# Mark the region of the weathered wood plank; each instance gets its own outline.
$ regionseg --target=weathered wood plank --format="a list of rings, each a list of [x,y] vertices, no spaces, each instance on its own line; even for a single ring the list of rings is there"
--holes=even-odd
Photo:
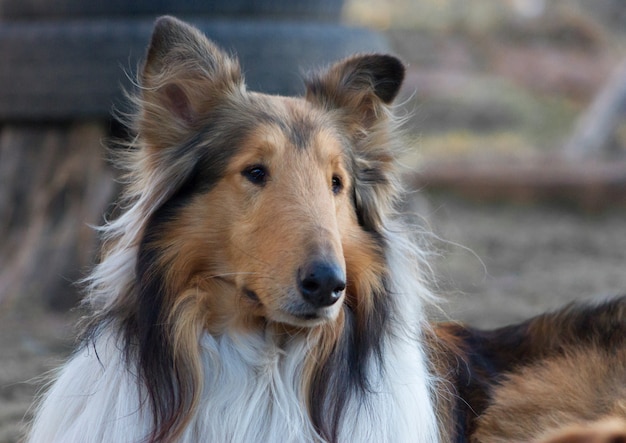
[[[407,179],[412,186],[429,190],[443,190],[455,192],[463,196],[488,201],[503,201],[529,203],[536,202],[564,203],[588,211],[594,211],[615,205],[626,206],[626,160],[609,162],[601,161],[570,161],[557,157],[522,160],[448,161],[434,162],[422,165],[420,171],[412,174]]]
[[[38,125],[12,125],[3,127],[0,137],[0,302],[15,301],[34,301],[64,309],[77,300],[75,281],[92,261],[96,243],[95,233],[89,225],[100,224],[101,217],[114,192],[112,173],[104,158],[101,141],[106,135],[103,124],[78,123],[64,126]]]

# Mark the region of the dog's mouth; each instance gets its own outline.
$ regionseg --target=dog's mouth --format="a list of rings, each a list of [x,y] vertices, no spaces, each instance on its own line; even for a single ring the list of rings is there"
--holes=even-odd
[[[336,318],[338,310],[333,308],[332,312],[327,308],[317,310],[300,312],[292,312],[285,310],[274,314],[275,320],[279,322],[288,324],[295,326],[308,328],[317,326],[331,321]]]
[[[303,300],[299,296],[291,295],[286,295],[287,302],[276,308],[272,308],[264,303],[258,292],[247,287],[242,290],[244,298],[262,310],[264,317],[271,321],[288,324],[300,327],[313,327],[331,321],[337,317],[341,304],[341,300],[332,306],[320,307],[315,307]]]
[[[320,317],[318,313],[305,313],[307,314],[302,314],[298,316],[300,318],[306,321],[315,320],[319,319]]]

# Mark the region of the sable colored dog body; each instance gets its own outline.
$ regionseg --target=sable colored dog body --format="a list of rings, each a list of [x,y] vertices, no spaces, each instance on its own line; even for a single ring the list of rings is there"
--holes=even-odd
[[[456,324],[439,325],[430,346],[431,360],[446,378],[440,380],[442,390],[451,382],[455,396],[440,397],[440,416],[454,441],[469,441],[477,443],[533,442],[552,443],[626,443],[626,296],[595,306],[570,306],[558,312],[541,315],[520,324],[489,331],[480,331]]]
[[[432,297],[422,279],[423,257],[393,210],[400,190],[394,171],[396,124],[389,107],[402,83],[405,68],[394,56],[366,55],[347,59],[308,79],[305,98],[276,97],[246,91],[237,61],[222,52],[192,27],[168,16],[157,21],[140,79],[135,127],[137,139],[120,160],[128,172],[123,214],[103,228],[103,258],[89,278],[85,303],[91,311],[82,345],[61,370],[38,407],[29,442],[249,442],[256,441],[315,442],[322,441],[381,442],[494,441],[500,427],[507,432],[521,422],[521,440],[537,438],[562,426],[622,415],[617,407],[582,413],[595,405],[573,396],[556,405],[545,400],[562,387],[568,395],[582,381],[560,382],[558,374],[573,376],[566,365],[590,368],[585,352],[592,352],[603,368],[614,362],[620,368],[602,380],[619,380],[610,397],[598,392],[598,397],[621,406],[624,376],[624,300],[592,311],[569,311],[509,329],[481,332],[455,325],[428,326],[423,309]],[[564,412],[549,423],[533,428],[536,404]],[[584,431],[606,436],[612,427]],[[520,396],[521,406],[508,401]]]

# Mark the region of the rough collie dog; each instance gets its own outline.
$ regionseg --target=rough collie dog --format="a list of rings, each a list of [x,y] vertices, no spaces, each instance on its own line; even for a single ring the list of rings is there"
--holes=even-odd
[[[393,172],[394,121],[388,108],[403,81],[404,67],[396,58],[384,55],[355,56],[309,78],[305,98],[275,97],[247,91],[237,61],[217,48],[194,28],[167,16],[157,21],[140,78],[135,145],[123,154],[128,173],[123,215],[104,227],[103,258],[90,277],[86,302],[93,313],[83,345],[62,369],[38,409],[30,438],[31,442],[189,442],[438,441],[438,432],[422,338],[422,304],[428,293],[419,277],[418,257],[392,218],[397,185]]]
[[[487,333],[452,323],[430,327],[423,312],[431,296],[423,280],[424,259],[394,210],[400,188],[395,173],[396,123],[389,108],[403,81],[404,66],[387,54],[350,57],[307,79],[304,98],[275,97],[247,91],[237,61],[214,46],[194,28],[166,16],[157,21],[139,81],[134,141],[122,154],[127,186],[120,217],[103,227],[103,257],[87,281],[89,316],[81,346],[57,375],[38,407],[29,442],[425,442],[453,441],[500,442],[528,440],[626,442],[623,421],[601,419],[625,416],[626,403],[626,302],[622,299],[594,308],[571,308]]]

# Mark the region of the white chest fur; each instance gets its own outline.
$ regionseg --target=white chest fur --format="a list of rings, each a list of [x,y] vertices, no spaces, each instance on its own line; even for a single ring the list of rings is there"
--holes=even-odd
[[[304,339],[294,339],[283,348],[276,346],[270,338],[259,335],[214,338],[206,334],[200,342],[204,351],[205,381],[199,406],[181,437],[180,442],[252,442],[256,441],[315,442],[320,440],[309,419],[302,389],[303,366],[309,346]],[[145,396],[138,391],[136,374],[125,366],[120,348],[109,335],[101,335],[94,347],[84,348],[67,363],[43,401],[31,434],[30,442],[141,442],[149,432],[151,419]],[[385,367],[382,372],[372,371],[372,391],[364,395],[353,395],[348,399],[340,428],[340,440],[354,442],[386,441],[401,442],[437,442],[435,421],[423,356],[419,345],[413,340],[394,339],[386,344]]]

